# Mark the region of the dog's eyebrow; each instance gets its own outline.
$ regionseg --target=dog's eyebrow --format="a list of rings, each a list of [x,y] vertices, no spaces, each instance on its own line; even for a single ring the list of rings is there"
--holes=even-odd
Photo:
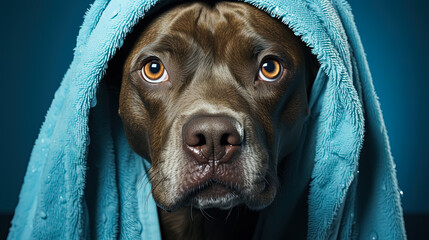
[[[160,52],[165,53],[165,52],[169,53],[173,53],[182,52],[186,51],[186,42],[185,37],[180,34],[176,34],[172,35],[161,35],[157,40],[151,49],[152,50],[156,52]]]
[[[292,54],[291,53],[292,50],[288,48],[285,48],[276,44],[273,44],[260,38],[256,38],[258,39],[253,39],[252,53],[252,58],[256,60],[257,59],[261,60],[261,56],[259,55],[271,55],[276,56],[283,60],[285,62],[291,67],[291,63],[292,63],[294,59]]]
[[[133,61],[132,60],[132,65],[136,65],[136,63],[140,62],[144,59],[152,55],[156,55],[155,56],[168,54],[173,55],[186,53],[186,49],[183,37],[166,35],[160,35],[155,41],[141,47],[138,51]]]
[[[275,52],[276,48],[276,46],[274,46],[266,39],[258,34],[252,33],[250,37],[248,37],[249,44],[251,45],[251,50],[252,58],[254,59],[258,59],[259,55],[264,52],[267,52],[267,50],[270,52]]]
[[[252,51],[252,58],[254,59],[258,59],[258,57],[265,48],[266,50],[266,46],[262,45],[264,44],[258,43],[254,45]]]

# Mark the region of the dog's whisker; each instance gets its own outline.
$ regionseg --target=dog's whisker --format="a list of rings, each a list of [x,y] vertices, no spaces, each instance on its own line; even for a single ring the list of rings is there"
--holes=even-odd
[[[203,209],[200,207],[200,209],[199,207],[200,211],[204,218],[211,222],[211,221],[206,215]]]
[[[148,202],[148,200],[151,194],[153,195],[153,193],[155,190],[159,185],[167,180],[167,176],[164,176],[163,178],[158,181],[155,185],[152,185],[152,189],[151,190],[146,197],[146,202]],[[163,175],[162,173],[161,175]]]
[[[145,206],[147,209],[148,201],[149,200],[151,193],[152,195],[152,191],[148,191],[150,192],[148,193],[145,201]]]
[[[152,185],[153,187],[152,186],[152,191],[156,191],[155,190],[160,184],[164,182],[167,177],[168,176],[164,176],[161,180],[157,181],[159,182],[154,185]]]
[[[271,185],[270,184],[268,180],[264,175],[262,178],[266,183],[267,185]]]
[[[225,219],[225,222],[227,222],[230,215],[233,209],[231,205],[228,213]]]
[[[139,182],[142,181],[142,184],[139,185],[139,189],[137,190],[141,190],[145,189],[150,182],[149,178],[147,176],[143,176],[143,178],[142,176],[140,180],[139,178]]]
[[[152,181],[155,176],[159,174],[161,170],[156,171],[152,169],[149,174],[148,176],[150,176],[146,179],[149,181]]]
[[[152,182],[155,177],[156,177],[159,172],[160,171],[156,172],[152,171],[149,173],[149,177],[148,178],[146,174],[146,178],[144,181],[144,184],[140,185],[142,186],[142,189],[146,188],[147,185]],[[144,178],[145,176],[141,177]]]
[[[153,171],[152,173],[152,168],[150,168],[151,174],[150,172],[151,176],[147,178],[146,179],[146,183],[144,184],[144,188],[146,188],[147,184],[151,183],[151,182],[155,176],[156,175]],[[150,191],[149,191],[146,197],[145,202],[146,207],[148,203],[148,201],[149,199],[151,194],[152,194],[153,189]]]
[[[191,217],[191,221],[193,222],[193,208],[192,204],[193,204],[191,200],[190,212],[191,214],[190,213]]]
[[[206,218],[208,220],[209,220],[211,223],[213,219],[216,219],[209,214],[202,208],[200,208],[200,210]],[[210,218],[207,218],[208,217]]]

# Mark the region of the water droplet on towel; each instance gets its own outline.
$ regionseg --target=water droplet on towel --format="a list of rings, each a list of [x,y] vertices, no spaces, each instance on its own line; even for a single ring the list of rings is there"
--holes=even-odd
[[[119,3],[118,5],[114,7],[112,13],[111,11],[110,18],[112,19],[116,17],[121,10],[121,6]]]
[[[35,169],[34,167],[31,172],[34,173],[37,171],[36,167]]]
[[[66,201],[64,197],[62,196],[59,197],[60,203],[65,203]]]
[[[136,225],[136,229],[140,234],[142,231],[142,223],[140,221],[136,221],[139,223]]]
[[[43,211],[40,212],[40,216],[42,219],[46,219],[47,218],[47,214]]]
[[[400,197],[403,197],[404,193],[400,188],[399,191]]]
[[[378,238],[378,236],[376,232],[372,231],[371,233],[370,231],[369,238],[371,240],[377,240]]]
[[[90,106],[92,108],[94,108],[97,104],[97,98],[98,97],[94,96],[91,101]]]
[[[106,223],[107,219],[106,215],[103,213],[101,217],[101,221],[104,223]]]
[[[41,143],[44,143],[45,141],[45,139],[43,137],[41,140]]]

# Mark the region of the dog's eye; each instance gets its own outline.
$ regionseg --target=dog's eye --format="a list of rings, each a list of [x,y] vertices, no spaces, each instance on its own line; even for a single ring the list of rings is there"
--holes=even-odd
[[[142,73],[143,78],[147,81],[151,83],[158,83],[167,80],[168,76],[163,64],[158,60],[154,59],[149,61],[145,63],[141,71]]]
[[[262,62],[259,72],[258,76],[260,80],[271,82],[275,81],[280,78],[281,74],[282,76],[283,69],[282,65],[276,60],[271,59],[267,59]]]

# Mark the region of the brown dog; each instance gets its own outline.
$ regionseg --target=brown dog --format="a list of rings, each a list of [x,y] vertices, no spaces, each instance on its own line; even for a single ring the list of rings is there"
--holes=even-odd
[[[274,200],[278,186],[277,166],[295,149],[308,111],[308,96],[316,68],[305,45],[287,27],[264,12],[244,3],[221,2],[211,5],[200,3],[182,4],[164,13],[149,24],[140,35],[125,62],[120,95],[119,111],[129,143],[134,151],[152,162],[150,178],[153,187],[152,194],[158,206],[166,211],[159,211],[163,238],[171,239],[206,239],[251,238],[258,214],[248,209],[258,210],[264,208]],[[229,223],[219,216],[229,217]],[[201,210],[192,212],[193,207]],[[203,217],[206,212],[209,216]]]

